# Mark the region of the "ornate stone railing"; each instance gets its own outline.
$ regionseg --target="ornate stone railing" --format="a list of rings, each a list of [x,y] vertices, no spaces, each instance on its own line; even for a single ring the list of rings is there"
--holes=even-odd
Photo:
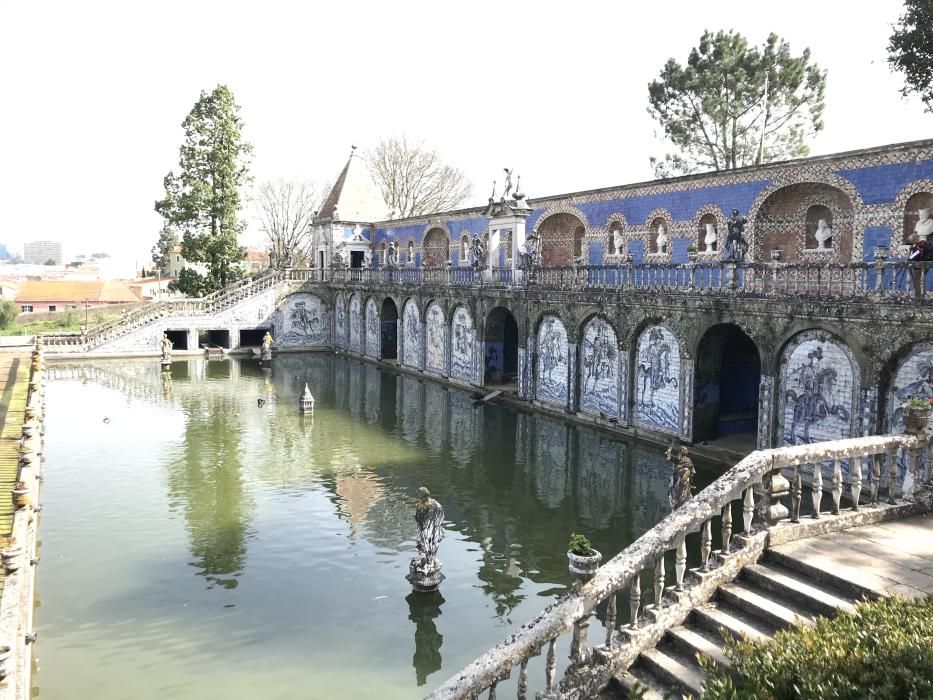
[[[664,291],[700,294],[717,294],[827,298],[895,297],[903,300],[933,297],[933,290],[927,291],[927,274],[933,263],[910,263],[903,261],[842,264],[812,262],[802,263],[737,263],[718,261],[699,261],[684,264],[662,263],[553,267],[538,267],[530,273],[520,272],[515,275],[509,267],[480,270],[469,267],[424,268],[404,267],[361,269],[342,268],[322,270],[308,278],[329,282],[363,286],[388,284],[406,286],[436,285],[474,287],[533,287],[543,289],[570,290],[597,289],[606,290]]]
[[[774,482],[783,482],[782,470],[791,478],[786,494],[791,524],[800,521],[801,503],[809,498],[814,515],[804,518],[819,527],[831,526],[832,515],[823,510],[824,482],[821,465],[833,466],[829,487],[831,513],[847,517],[842,503],[843,491],[849,492],[852,511],[882,510],[912,497],[913,493],[897,493],[897,456],[904,450],[914,484],[919,483],[920,447],[926,444],[909,434],[860,438],[755,451],[597,570],[593,577],[553,603],[503,641],[461,670],[428,696],[430,700],[474,699],[486,690],[494,699],[497,685],[517,670],[517,697],[522,700],[528,696],[529,660],[543,653],[543,697],[588,697],[634,660],[637,654],[657,642],[665,629],[680,623],[692,606],[705,602],[715,589],[708,584],[702,592],[691,594],[691,586],[700,588],[708,570],[733,578],[745,563],[741,551],[752,548],[752,538],[733,536],[734,529],[755,538],[756,556],[767,537],[788,523],[775,524]],[[673,556],[675,589],[667,595],[681,596],[688,604],[679,618],[663,602],[665,594],[665,563]],[[589,620],[600,603],[607,603],[604,643],[592,647],[588,640]],[[700,561],[695,583],[685,580],[688,536],[699,532]],[[654,588],[646,608],[659,630],[640,630],[642,605],[641,572],[650,574]],[[556,682],[556,645],[561,635],[569,635],[570,663],[560,683]],[[616,596],[629,589],[631,625],[624,632],[617,627],[618,612]],[[717,567],[710,569],[714,528],[721,533],[722,550],[716,555]],[[843,465],[850,467],[850,484],[843,484]],[[813,475],[806,488],[802,479],[808,466]],[[640,641],[636,649],[624,640]],[[861,507],[863,486],[867,497]],[[740,514],[734,523],[734,510]]]

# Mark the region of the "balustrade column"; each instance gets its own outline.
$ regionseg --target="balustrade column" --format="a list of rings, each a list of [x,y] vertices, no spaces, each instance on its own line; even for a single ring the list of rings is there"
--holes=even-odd
[[[811,491],[812,489],[813,513],[813,519],[820,518],[820,507],[823,494],[822,491],[822,465],[816,462],[813,466],[813,473]]]
[[[870,501],[872,505],[877,505],[879,498],[879,491],[881,476],[883,458],[883,454],[876,454],[871,456],[870,485]]]
[[[832,515],[838,515],[840,511],[840,505],[842,490],[842,483],[841,460],[838,459],[834,460],[834,465],[831,491],[833,500]]]
[[[638,629],[638,618],[641,602],[641,595],[640,572],[634,574],[630,583],[630,625],[632,629]]]
[[[888,504],[893,505],[896,503],[897,476],[897,459],[898,451],[896,450],[893,452],[888,454],[889,460],[888,485]]]
[[[732,505],[730,501],[722,508],[721,525],[722,547],[721,553],[727,555],[731,553],[732,521]]]
[[[683,580],[686,569],[686,559],[687,555],[686,546],[686,533],[682,533],[677,537],[675,560],[676,591],[683,591]]]
[[[654,604],[656,609],[660,609],[662,605],[665,576],[665,572],[664,551],[658,557],[655,564],[654,579]]]
[[[701,534],[701,556],[700,567],[701,571],[705,572],[709,571],[709,559],[711,552],[711,548],[712,542],[711,538],[712,518],[705,521],[702,527]]]
[[[743,514],[744,534],[747,536],[752,534],[752,526],[755,507],[754,494],[754,487],[749,487],[745,489],[743,501]]]
[[[802,496],[802,483],[800,465],[794,464],[794,472],[791,485],[791,522],[795,523],[799,522],[800,511]]]
[[[853,510],[859,511],[859,501],[862,488],[862,457],[850,457],[850,486],[853,505]]]

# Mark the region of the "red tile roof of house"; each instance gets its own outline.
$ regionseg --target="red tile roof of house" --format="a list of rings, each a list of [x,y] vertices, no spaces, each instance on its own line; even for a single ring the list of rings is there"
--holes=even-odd
[[[139,297],[123,282],[114,280],[95,281],[29,280],[24,282],[18,291],[15,299],[17,303],[46,302],[60,301],[74,303],[85,300],[103,303],[131,303],[139,301]]]

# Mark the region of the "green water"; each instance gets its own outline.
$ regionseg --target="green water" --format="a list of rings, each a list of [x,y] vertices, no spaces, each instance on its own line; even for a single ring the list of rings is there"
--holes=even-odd
[[[570,532],[584,532],[608,559],[666,514],[668,468],[658,447],[625,444],[547,417],[496,406],[474,407],[469,394],[329,354],[278,356],[271,371],[252,361],[183,360],[161,375],[155,359],[51,365],[40,536],[42,561],[39,569],[35,692],[44,698],[174,698],[419,698],[530,618],[570,585],[564,549]],[[438,554],[447,577],[438,596],[413,596],[404,578],[414,547],[413,505],[419,485],[426,485],[446,509],[446,535]],[[307,381],[316,399],[313,420],[298,415],[298,396]],[[604,633],[598,620],[590,627],[593,639]],[[544,674],[533,669],[532,686]]]

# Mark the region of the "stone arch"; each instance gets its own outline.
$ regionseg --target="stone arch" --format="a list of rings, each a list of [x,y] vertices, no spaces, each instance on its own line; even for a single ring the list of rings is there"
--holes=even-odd
[[[640,332],[634,348],[633,378],[634,388],[634,423],[661,432],[677,434],[680,424],[682,409],[680,394],[682,357],[681,342],[667,324],[656,323],[645,326]]]
[[[604,415],[618,420],[623,402],[620,397],[626,384],[625,377],[627,363],[619,351],[618,336],[612,322],[603,316],[593,313],[582,323],[578,333],[578,393],[580,410],[587,413]]]
[[[933,180],[919,180],[910,183],[899,192],[895,200],[894,209],[895,220],[892,228],[891,245],[908,244],[910,235],[914,233],[918,222],[920,209],[933,209]],[[928,236],[926,240],[928,246],[933,244],[933,236]],[[929,219],[933,219],[933,211],[931,211]],[[898,235],[898,225],[900,225],[900,235]]]
[[[789,175],[779,178],[759,194],[749,211],[746,235],[749,245],[749,260],[770,260],[771,250],[781,250],[781,261],[815,260],[848,262],[860,259],[862,247],[861,231],[855,231],[856,215],[864,207],[859,193],[849,181],[834,175],[811,175],[801,181]],[[806,209],[815,204],[825,205],[832,211],[834,220],[832,253],[819,253],[806,249]]]
[[[342,349],[347,349],[347,303],[346,298],[343,292],[336,292],[334,299],[334,319],[335,347]]]
[[[402,326],[401,331],[401,363],[406,366],[417,369],[422,369],[422,325],[420,312],[417,299],[410,297],[406,301],[403,307],[401,319]]]
[[[442,268],[450,258],[450,235],[448,230],[443,225],[435,225],[430,227],[423,237],[422,248],[422,266],[429,268]]]
[[[879,389],[885,393],[882,398],[883,406],[880,424],[881,431],[885,432],[904,433],[904,428],[899,404],[910,397],[925,399],[933,398],[933,341],[919,341],[899,349],[889,360],[882,374]]]
[[[496,304],[486,315],[483,328],[484,366],[484,385],[512,382],[518,374],[518,349],[520,342],[517,318],[507,306]]]
[[[587,219],[579,209],[566,205],[559,205],[547,209],[539,218],[533,229],[540,236],[542,266],[566,266],[572,264],[574,256],[587,257],[584,243],[587,227]]]
[[[474,355],[476,335],[472,314],[469,308],[458,304],[451,315],[451,323],[450,374],[451,378],[466,383],[474,382]]]
[[[701,256],[707,255],[711,257],[721,257],[724,242],[727,229],[727,218],[718,205],[707,204],[698,209],[693,218],[693,224],[694,238],[692,242]],[[710,236],[710,244],[707,246],[707,224],[712,224],[715,229],[715,241]]]
[[[293,347],[320,347],[329,345],[330,314],[326,303],[316,295],[304,292],[299,292],[283,297],[273,316],[275,344],[278,348]]]
[[[778,445],[796,444],[848,438],[858,434],[860,379],[860,370],[854,353],[842,338],[824,329],[811,329],[798,332],[783,345],[779,354],[777,430]]]
[[[370,357],[379,358],[381,350],[380,343],[381,336],[379,311],[375,297],[371,296],[367,298],[365,306],[365,339],[364,346],[365,354]]]
[[[694,384],[693,401],[693,440],[714,440],[721,437],[737,435],[747,436],[749,448],[754,449],[758,427],[759,389],[762,373],[762,355],[755,341],[739,324],[732,322],[721,322],[708,327],[698,340],[695,353]]]
[[[364,336],[363,329],[362,309],[359,294],[355,293],[350,298],[348,309],[349,341],[349,350],[357,354],[363,354],[363,340]]]
[[[443,375],[447,374],[448,337],[446,315],[440,303],[432,299],[428,304],[425,314],[425,369],[434,373]]]

